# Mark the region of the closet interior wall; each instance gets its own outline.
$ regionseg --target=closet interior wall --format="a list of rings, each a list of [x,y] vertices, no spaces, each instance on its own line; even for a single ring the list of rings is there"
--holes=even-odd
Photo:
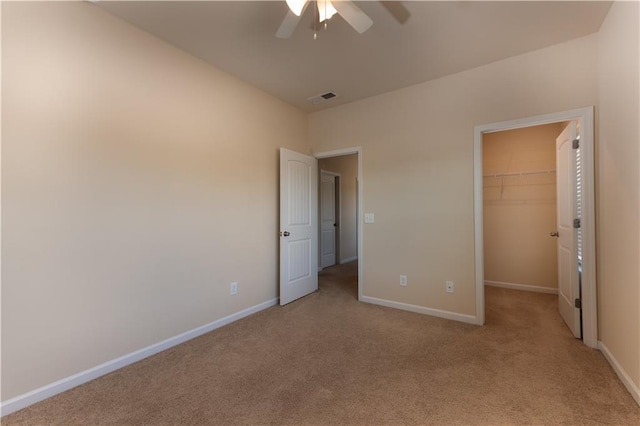
[[[487,134],[483,136],[483,184],[485,284],[504,285],[523,289],[532,287],[542,291],[557,292],[557,260],[556,239],[549,235],[556,230],[556,174],[555,141],[566,123],[555,123],[546,125]]]

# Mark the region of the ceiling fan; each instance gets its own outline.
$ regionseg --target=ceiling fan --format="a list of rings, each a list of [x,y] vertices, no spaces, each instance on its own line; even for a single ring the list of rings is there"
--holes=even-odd
[[[366,15],[363,11],[350,0],[316,0],[317,12],[317,21],[320,23],[326,23],[333,15],[338,14],[359,33],[363,33],[369,29],[373,23],[370,17]],[[276,33],[276,37],[281,38],[288,38],[292,35],[301,19],[301,17],[309,4],[314,0],[286,0],[289,9],[281,25]]]

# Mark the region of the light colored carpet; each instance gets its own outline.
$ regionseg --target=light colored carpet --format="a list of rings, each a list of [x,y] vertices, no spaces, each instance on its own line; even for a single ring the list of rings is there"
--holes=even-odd
[[[487,322],[484,328],[357,302],[355,262],[322,271],[320,291],[284,307],[274,307],[1,419],[3,425],[87,425],[286,424],[290,425],[405,424],[597,424],[640,425],[640,410],[600,353],[586,347],[572,337],[557,313],[556,296],[493,288],[486,288]]]

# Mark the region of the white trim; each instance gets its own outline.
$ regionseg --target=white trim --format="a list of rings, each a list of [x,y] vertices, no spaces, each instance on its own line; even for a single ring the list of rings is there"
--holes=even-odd
[[[580,120],[581,144],[581,153],[584,162],[583,177],[583,211],[582,224],[583,246],[582,295],[583,343],[592,348],[598,347],[597,332],[596,256],[595,241],[595,200],[594,187],[595,183],[594,142],[594,122],[593,107],[587,107],[572,110],[483,125],[474,126],[474,201],[476,304],[476,317],[484,323],[484,284],[483,219],[482,171],[482,134],[573,120]]]
[[[364,234],[362,209],[363,203],[363,148],[358,146],[359,147],[354,147],[323,152],[312,154],[318,159],[341,156],[355,154],[357,154],[358,164],[358,189],[357,210],[358,214],[357,223],[357,258],[359,259],[358,270],[358,300],[362,301],[364,296],[363,265],[364,265],[363,248],[363,234]]]
[[[558,294],[558,288],[553,288],[538,286],[522,284],[501,282],[495,281],[485,280],[484,283],[485,286],[497,287],[517,290],[550,294]]]
[[[352,148],[347,148],[328,151],[318,153],[314,153],[313,156],[318,159],[343,156],[354,154],[360,154],[363,147],[350,147]]]
[[[598,347],[613,369],[625,387],[629,392],[637,404],[640,406],[640,387],[634,383],[630,376],[626,372],[611,352],[602,341],[598,341]]]
[[[2,271],[2,223],[2,198],[0,195],[0,271]],[[2,121],[0,118],[0,188],[2,188],[1,178],[2,174],[1,160],[2,154],[2,134]],[[2,328],[2,291],[2,275],[0,272],[0,331]],[[2,86],[2,55],[0,55],[0,89]],[[0,337],[0,367],[2,364],[2,340]],[[0,1],[0,26],[1,28],[2,16],[2,1]],[[2,32],[0,29],[0,47],[2,44]],[[2,102],[0,102],[0,117],[2,117]],[[0,387],[0,398],[1,396],[1,385]],[[0,377],[1,375],[1,367],[0,369]],[[1,404],[0,406],[0,414],[1,412]]]
[[[352,262],[358,260],[358,256],[352,256],[354,257],[345,258],[347,259],[342,259],[340,260],[340,264],[344,264]]]
[[[5,416],[80,385],[139,361],[143,359],[202,335],[228,324],[268,308],[274,306],[279,302],[277,297],[225,317],[154,344],[107,362],[44,386],[0,403],[0,416]]]
[[[431,316],[477,325],[481,325],[476,317],[472,316],[453,312],[430,308],[399,302],[367,296],[363,296],[361,299],[362,302],[398,309]]]
[[[482,140],[482,131],[477,125],[474,129],[474,229],[475,275],[476,287],[475,285],[476,297],[476,316],[480,324],[484,325],[485,321],[484,273],[483,218],[483,197]]]

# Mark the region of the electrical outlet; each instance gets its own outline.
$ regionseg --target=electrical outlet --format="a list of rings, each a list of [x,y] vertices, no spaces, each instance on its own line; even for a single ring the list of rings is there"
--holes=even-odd
[[[232,295],[236,295],[238,291],[238,283],[236,282],[234,282],[230,284],[230,294]]]
[[[403,286],[407,286],[407,276],[405,275],[400,275],[400,285]]]
[[[454,282],[452,281],[446,281],[446,292],[450,293],[454,293]]]

